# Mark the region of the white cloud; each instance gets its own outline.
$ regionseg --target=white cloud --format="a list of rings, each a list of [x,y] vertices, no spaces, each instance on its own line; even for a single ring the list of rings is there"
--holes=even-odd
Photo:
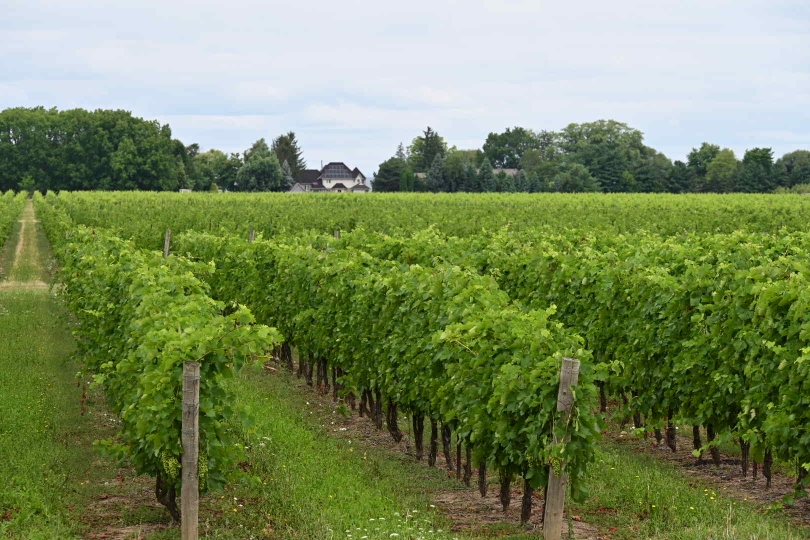
[[[459,147],[480,146],[487,134],[515,124],[536,129],[558,129],[569,123],[611,117],[645,131],[647,143],[679,158],[706,139],[742,152],[748,145],[773,146],[777,154],[810,141],[810,10],[804,0],[667,0],[651,3],[646,0],[595,1],[494,0],[385,2],[358,0],[350,3],[306,0],[290,3],[249,0],[180,2],[176,0],[147,0],[125,3],[108,0],[5,0],[0,17],[0,106],[116,107],[171,124],[175,135],[187,141],[238,152],[257,139],[295,130],[313,167],[323,160],[342,160],[369,173],[403,141],[407,143],[429,124]]]

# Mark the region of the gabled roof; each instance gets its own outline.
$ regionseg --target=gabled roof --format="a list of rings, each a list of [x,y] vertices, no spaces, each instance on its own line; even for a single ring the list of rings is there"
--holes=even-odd
[[[342,162],[330,162],[321,170],[320,179],[327,179],[336,180],[343,179],[350,179],[354,178],[351,169]]]
[[[360,172],[359,168],[355,167],[352,172],[354,178],[356,178],[361,175],[362,175],[361,170]]]
[[[346,186],[342,183],[337,183],[333,185],[331,189],[346,189]]]
[[[369,187],[363,184],[357,184],[351,188],[351,191],[369,191]]]

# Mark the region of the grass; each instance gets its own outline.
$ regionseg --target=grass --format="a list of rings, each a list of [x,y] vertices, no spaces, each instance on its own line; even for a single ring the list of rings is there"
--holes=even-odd
[[[18,282],[27,282],[40,280],[43,266],[40,259],[40,248],[43,241],[47,242],[43,234],[38,234],[39,225],[35,220],[34,208],[30,200],[27,200],[24,210],[19,221],[15,225],[15,229],[8,242],[12,248],[8,253],[13,257],[7,257],[11,263],[6,272],[9,281]]]
[[[589,473],[588,486],[590,497],[584,504],[570,504],[570,513],[580,515],[587,521],[611,532],[611,538],[618,539],[650,538],[679,540],[696,539],[806,539],[810,534],[809,530],[792,526],[782,515],[765,514],[761,507],[745,501],[738,501],[727,495],[723,490],[704,485],[697,479],[687,477],[673,465],[661,462],[650,456],[636,453],[606,442],[600,448],[596,462]]]
[[[76,452],[66,445],[64,438],[78,421],[80,392],[70,372],[63,363],[72,346],[72,338],[62,325],[52,298],[47,293],[5,291],[0,294],[0,407],[2,418],[0,425],[0,510],[0,535],[13,538],[69,538],[73,529],[66,507],[68,500],[66,486],[70,485],[80,462],[85,460],[85,454]]]
[[[386,451],[359,447],[351,441],[332,438],[320,423],[322,419],[305,405],[305,397],[289,380],[289,375],[269,377],[247,368],[234,385],[240,404],[252,411],[256,422],[245,435],[250,463],[249,474],[261,479],[254,485],[236,485],[203,501],[200,515],[209,516],[201,526],[211,538],[245,538],[248,531],[257,538],[300,539],[384,538],[449,539],[461,537],[448,531],[448,525],[430,504],[429,493],[433,490],[455,484],[440,472],[401,460],[394,462]],[[154,538],[178,538],[176,530],[158,533]]]

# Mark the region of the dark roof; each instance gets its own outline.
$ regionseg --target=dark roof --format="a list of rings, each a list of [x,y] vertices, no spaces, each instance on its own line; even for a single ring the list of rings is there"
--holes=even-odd
[[[352,191],[359,190],[367,191],[369,190],[368,186],[366,186],[363,184],[357,184],[351,188]]]
[[[304,184],[311,184],[317,182],[320,176],[320,171],[313,169],[307,169],[302,172],[298,182]]]
[[[333,185],[331,189],[338,189],[338,188],[342,189],[346,189],[346,186],[342,183],[337,183]]]
[[[342,162],[330,162],[321,170],[320,179],[350,179],[354,178],[351,170]]]
[[[355,167],[352,172],[354,178],[356,178],[363,173],[358,169],[360,168]]]

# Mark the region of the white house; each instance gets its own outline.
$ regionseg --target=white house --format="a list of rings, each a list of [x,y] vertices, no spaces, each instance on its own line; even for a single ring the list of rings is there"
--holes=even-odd
[[[366,184],[366,177],[356,168],[352,170],[342,162],[330,162],[320,170],[305,170],[296,184],[290,189],[290,193],[317,192],[331,192],[335,193],[348,192],[355,192],[364,193],[371,190]]]

